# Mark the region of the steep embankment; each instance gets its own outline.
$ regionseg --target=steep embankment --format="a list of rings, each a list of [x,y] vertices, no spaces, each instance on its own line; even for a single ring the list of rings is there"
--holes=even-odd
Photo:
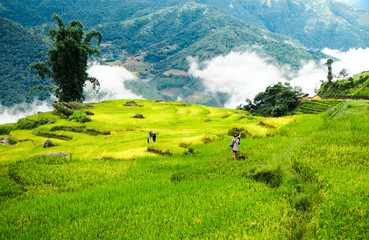
[[[365,99],[369,99],[369,72],[363,72],[347,79],[338,80],[330,82],[324,82],[319,89],[318,94],[323,97],[348,98],[357,99],[361,98]]]
[[[323,114],[278,118],[255,118],[243,111],[220,109],[180,103],[137,101],[142,107],[125,107],[126,100],[99,103],[92,109],[91,122],[79,123],[60,118],[49,113],[28,118],[39,121],[35,129],[20,129],[5,133],[1,136],[18,140],[18,145],[0,145],[1,158],[0,171],[0,230],[1,238],[81,238],[201,238],[324,239],[333,237],[345,239],[367,239],[368,215],[368,161],[369,105],[368,101],[346,101]],[[232,161],[229,146],[232,132],[242,132],[239,160]],[[69,139],[50,138],[58,145],[47,149],[41,148],[47,137],[35,136],[39,132],[68,136]],[[51,151],[66,151],[73,156],[65,158],[55,157],[26,159],[30,156]],[[149,130],[158,132],[157,143],[146,143]],[[143,119],[131,118],[138,113],[143,114]],[[56,119],[48,122],[44,118]],[[96,134],[90,135],[87,130]]]

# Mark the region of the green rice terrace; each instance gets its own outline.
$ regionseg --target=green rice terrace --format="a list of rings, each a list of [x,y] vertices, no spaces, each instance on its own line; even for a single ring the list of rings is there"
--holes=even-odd
[[[254,117],[245,111],[215,108],[178,102],[155,102],[147,100],[135,100],[135,104],[127,106],[128,99],[97,103],[75,112],[69,117],[55,115],[51,112],[30,116],[15,123],[0,126],[0,233],[0,239],[369,239],[369,102],[365,100],[344,100],[326,108],[318,114],[302,114],[278,118]],[[232,159],[230,144],[233,133],[242,133],[237,161]],[[157,133],[157,141],[148,143],[147,139],[151,130]],[[52,147],[43,148],[44,144],[50,138]],[[57,152],[64,155],[42,155]],[[89,115],[78,115],[87,110]]]
[[[295,114],[303,113],[308,114],[313,114],[320,113],[324,112],[342,102],[342,99],[323,99],[319,100],[301,100],[299,106],[292,112]]]

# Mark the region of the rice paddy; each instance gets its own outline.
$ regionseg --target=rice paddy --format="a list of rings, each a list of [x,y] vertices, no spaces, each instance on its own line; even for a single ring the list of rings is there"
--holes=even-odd
[[[180,239],[368,239],[369,217],[368,184],[369,101],[345,101],[321,114],[291,116],[280,118],[268,118],[254,117],[243,111],[224,109],[174,102],[154,102],[146,100],[135,100],[141,107],[129,107],[123,106],[128,100],[117,100],[93,104],[91,122],[78,123],[47,113],[28,117],[33,120],[52,118],[56,120],[29,130],[13,130],[8,134],[0,137],[13,138],[19,142],[15,145],[0,145],[0,239]],[[229,146],[232,131],[243,132],[238,159],[233,161]],[[70,157],[32,157],[48,152],[68,152]],[[148,134],[151,129],[158,134],[156,143],[147,143]],[[48,138],[56,145],[48,148],[41,147]],[[54,138],[34,134],[39,133],[54,133]],[[143,119],[132,118],[136,113],[143,114]],[[68,141],[57,136],[69,136]],[[5,127],[15,127],[11,124]]]

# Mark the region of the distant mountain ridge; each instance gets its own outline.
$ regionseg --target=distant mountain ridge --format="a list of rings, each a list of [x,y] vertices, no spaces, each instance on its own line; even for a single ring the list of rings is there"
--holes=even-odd
[[[83,0],[66,0],[62,1],[52,0],[35,0],[31,1],[19,0],[3,0],[0,10],[0,16],[11,19],[27,27],[33,27],[44,23],[51,22],[50,17],[53,13],[57,13],[64,19],[68,21],[75,19],[81,20],[88,28],[99,24],[133,19],[169,7],[182,5],[189,2],[195,2],[213,7],[227,14],[243,20],[249,24],[272,32],[284,34],[297,39],[309,48],[320,49],[326,47],[338,49],[343,49],[363,47],[369,47],[369,11],[346,3],[329,0],[236,0],[229,1],[219,0],[160,0],[156,1],[146,0],[127,0],[123,1],[115,0],[91,0],[87,3]]]
[[[278,32],[299,40],[307,47],[321,49],[327,47],[333,49],[343,49],[356,48],[360,47],[364,48],[369,46],[369,11],[365,9],[359,8],[345,3],[328,0],[293,0],[273,0],[263,1],[243,0],[243,6],[255,16],[262,21],[266,28],[272,32]]]
[[[187,57],[197,57],[200,62],[231,51],[252,50],[276,64],[287,64],[296,69],[300,68],[302,60],[317,60],[328,57],[316,50],[326,47],[340,49],[369,47],[369,11],[346,4],[329,0],[234,0],[230,1],[218,0],[160,0],[156,1],[146,0],[104,0],[91,0],[87,2],[83,0],[67,0],[63,1],[49,0],[35,0],[30,2],[23,0],[3,0],[0,6],[0,16],[10,19],[37,32],[46,34],[51,26],[55,25],[50,15],[57,13],[66,22],[76,19],[81,21],[87,29],[94,28],[102,32],[104,40],[101,50],[104,58],[103,63],[120,64],[139,75],[142,80],[126,82],[126,86],[136,93],[148,98],[165,98],[173,101],[178,97],[190,102],[216,106],[221,106],[228,98],[223,95],[214,96],[204,93],[204,88],[199,80],[187,76],[188,65]],[[16,74],[9,74],[10,70],[6,67],[7,80],[0,78],[1,84],[12,79],[13,84],[18,85],[19,79]],[[36,62],[39,57],[35,54],[34,59],[28,58],[28,63]],[[25,76],[27,65],[17,71]],[[4,52],[4,59],[12,57],[11,52]],[[44,43],[38,42],[39,46],[45,50]],[[0,103],[5,104],[4,98]],[[30,86],[35,84],[31,81]]]
[[[191,102],[194,98],[198,98],[198,92],[202,92],[200,80],[181,74],[175,74],[173,70],[181,70],[186,72],[189,68],[188,57],[197,57],[201,62],[222,54],[227,54],[233,50],[243,51],[251,49],[275,64],[289,65],[296,69],[301,67],[301,61],[318,61],[326,56],[322,53],[309,50],[297,41],[286,36],[272,33],[249,25],[243,21],[223,13],[215,8],[195,3],[188,3],[178,7],[172,7],[155,12],[143,17],[116,23],[102,24],[95,27],[102,32],[105,41],[109,43],[108,47],[101,49],[105,56],[109,56],[113,59],[119,59],[123,65],[132,71],[139,71],[142,77],[152,79],[147,84],[162,93],[164,98],[169,97],[168,92],[175,91],[174,100],[178,97]],[[131,63],[126,54],[120,53],[123,49],[127,50],[128,56],[135,56],[139,60],[134,67],[126,63]],[[140,86],[141,90],[137,87],[130,86],[136,93],[148,97],[147,92],[142,90],[150,88]],[[225,102],[215,102],[211,99],[205,99],[201,104],[214,105],[220,105]],[[169,78],[167,71],[173,72]]]

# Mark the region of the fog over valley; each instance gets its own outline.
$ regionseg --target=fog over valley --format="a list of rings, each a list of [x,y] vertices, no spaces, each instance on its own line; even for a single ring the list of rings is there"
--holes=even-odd
[[[198,62],[194,57],[189,57],[190,67],[188,71],[189,75],[200,78],[207,90],[211,92],[221,92],[229,94],[230,98],[225,105],[226,108],[234,108],[238,105],[245,102],[246,99],[252,99],[258,93],[262,91],[267,87],[278,82],[290,82],[292,86],[297,86],[301,87],[303,92],[308,93],[312,96],[319,87],[322,80],[326,81],[327,77],[327,68],[325,64],[326,59],[323,59],[319,65],[311,61],[303,63],[303,68],[297,71],[291,71],[290,66],[286,65],[281,67],[270,63],[264,58],[253,52],[232,52],[229,54],[219,56],[205,62]],[[143,97],[135,94],[124,86],[124,81],[129,80],[137,80],[138,76],[128,71],[125,67],[101,65],[97,63],[92,63],[88,70],[89,75],[97,78],[101,85],[99,93],[95,93],[90,84],[86,84],[86,102],[92,103],[105,100],[128,99],[143,99]],[[348,51],[342,52],[338,50],[324,49],[324,53],[338,60],[334,61],[333,66],[333,72],[336,76],[342,69],[346,69],[350,76],[369,70],[369,48],[365,49],[352,49]],[[42,111],[52,111],[51,102],[56,99],[51,99],[45,102],[35,101],[31,104],[20,104],[10,108],[0,106],[0,124],[15,122],[20,118]]]
[[[0,124],[14,122],[18,119],[42,111],[52,110],[51,103],[55,100],[45,91],[34,91],[34,102],[25,104],[30,89],[41,84],[54,87],[55,79],[42,80],[35,70],[28,71],[31,64],[44,61],[50,56],[46,53],[56,46],[48,33],[57,31],[60,22],[67,27],[78,26],[82,27],[81,40],[94,28],[101,36],[101,45],[97,44],[96,35],[88,39],[94,54],[87,57],[89,64],[87,73],[100,81],[100,90],[97,94],[88,81],[84,87],[85,102],[90,103],[119,99],[161,99],[233,109],[273,84],[289,82],[292,86],[301,87],[302,92],[314,95],[323,81],[327,80],[327,58],[333,58],[333,81],[343,68],[351,76],[369,70],[369,21],[368,0],[324,0],[310,1],[302,0],[270,1],[261,0],[213,1],[193,1],[187,0],[171,1],[114,1],[67,1],[62,4],[56,0],[44,1],[38,0],[30,2],[21,0],[14,2],[5,1],[0,4],[0,44],[4,47],[0,54],[0,64],[2,68],[0,75]],[[61,18],[57,21],[52,17],[54,13]],[[84,98],[79,93],[78,101]],[[37,99],[49,99],[42,102]]]

